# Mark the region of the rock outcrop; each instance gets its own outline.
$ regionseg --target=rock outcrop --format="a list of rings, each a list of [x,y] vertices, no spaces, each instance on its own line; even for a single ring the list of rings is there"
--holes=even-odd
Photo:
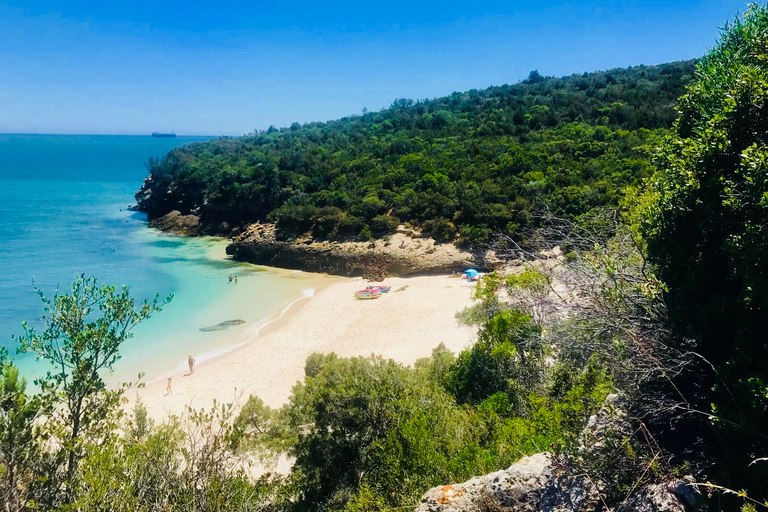
[[[590,512],[598,510],[606,512],[692,512],[702,509],[702,498],[690,476],[645,485],[635,489],[620,503],[607,504],[600,492],[615,474],[603,475],[604,481],[597,475],[574,474],[565,470],[561,464],[547,453],[539,453],[519,460],[508,469],[471,479],[464,483],[436,487],[427,492],[422,498],[416,512]],[[630,423],[626,410],[627,404],[623,396],[612,394],[607,397],[600,410],[590,418],[580,437],[579,456],[584,459],[600,457],[617,448],[609,440],[618,433],[624,438],[631,434]]]
[[[274,224],[254,223],[241,230],[222,224],[212,233],[209,226],[204,226],[199,216],[194,214],[183,215],[179,210],[174,211],[149,221],[149,226],[164,232],[184,236],[196,236],[209,234],[226,234],[235,237],[226,250],[234,259],[262,265],[347,276],[362,276],[377,281],[388,276],[424,273],[446,273],[463,271],[468,267],[491,269],[504,263],[491,251],[480,254],[465,251],[450,243],[440,244],[413,231],[401,226],[397,232],[384,238],[366,242],[350,241],[343,242],[315,240],[308,236],[290,240],[280,240],[276,237]]]
[[[149,222],[149,226],[164,232],[185,236],[196,236],[201,234],[200,227],[200,218],[194,214],[182,215],[177,209],[163,216]]]
[[[434,487],[422,497],[416,512],[589,512],[597,510],[619,512],[690,512],[696,510],[700,497],[690,477],[647,486],[636,491],[623,503],[611,509],[605,505],[593,483],[585,476],[569,477],[561,475],[549,454],[541,453],[521,459],[506,470],[471,479],[464,483]]]
[[[252,224],[227,247],[227,253],[239,260],[259,264],[310,271],[318,271],[347,276],[363,276],[373,279],[380,279],[390,275],[400,275],[462,271],[468,267],[477,265],[478,261],[474,254],[461,250],[451,244],[437,244],[431,239],[412,236],[403,229],[385,239],[375,240],[368,242],[339,242],[317,241],[307,237],[286,241],[276,239],[274,226],[267,224]]]
[[[246,321],[241,319],[235,319],[233,320],[229,320],[216,324],[216,325],[200,328],[199,331],[204,332],[211,332],[224,330],[228,328],[246,323]]]

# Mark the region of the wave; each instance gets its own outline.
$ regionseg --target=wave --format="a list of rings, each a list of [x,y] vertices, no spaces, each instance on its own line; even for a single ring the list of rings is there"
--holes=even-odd
[[[215,359],[255,341],[262,330],[271,324],[283,318],[294,305],[303,300],[313,297],[316,290],[313,288],[302,289],[302,296],[292,301],[282,309],[279,315],[274,318],[262,320],[251,326],[246,331],[243,335],[245,339],[233,344],[197,355],[192,354],[196,362],[196,366],[203,362]],[[147,383],[147,385],[166,379],[179,373],[188,371],[188,365],[182,364],[172,370],[165,373]]]

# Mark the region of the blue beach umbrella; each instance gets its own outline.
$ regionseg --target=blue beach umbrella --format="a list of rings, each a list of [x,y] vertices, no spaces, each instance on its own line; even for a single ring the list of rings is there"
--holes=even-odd
[[[464,274],[468,277],[478,277],[479,275],[479,271],[475,269],[468,269],[464,271]]]

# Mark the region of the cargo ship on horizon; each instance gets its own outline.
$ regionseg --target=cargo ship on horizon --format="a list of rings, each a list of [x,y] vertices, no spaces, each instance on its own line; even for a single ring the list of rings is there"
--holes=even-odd
[[[151,135],[152,137],[167,138],[171,138],[176,137],[176,136],[175,132],[164,133],[160,132],[152,132]]]

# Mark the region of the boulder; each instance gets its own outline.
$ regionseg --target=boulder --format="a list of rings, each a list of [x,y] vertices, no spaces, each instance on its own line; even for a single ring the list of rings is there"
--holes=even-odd
[[[185,236],[195,236],[200,234],[200,217],[192,214],[187,215],[183,215],[177,210],[175,210],[159,218],[150,221],[149,226],[164,232],[174,234]]]
[[[506,470],[475,478],[460,484],[441,486],[432,489],[423,496],[416,512],[473,512],[481,510],[494,510],[537,511],[547,482],[553,475],[550,454],[541,453],[523,458]]]
[[[692,477],[649,485],[636,491],[624,502],[612,508],[607,507],[591,480],[583,475],[571,477],[560,474],[550,455],[545,453],[539,453],[519,460],[508,469],[471,479],[463,483],[436,487],[428,491],[421,499],[415,512],[588,512],[599,510],[606,512],[688,512],[702,509],[701,496],[693,485]]]
[[[703,509],[703,498],[694,485],[694,479],[689,476],[680,480],[648,485],[632,495],[627,501],[616,508],[616,512],[687,512]]]

